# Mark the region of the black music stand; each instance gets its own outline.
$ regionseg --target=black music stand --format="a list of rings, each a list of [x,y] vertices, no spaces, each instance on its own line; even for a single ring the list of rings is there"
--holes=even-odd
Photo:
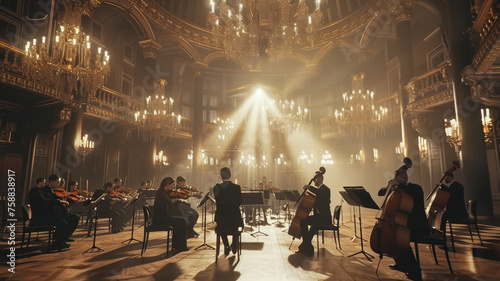
[[[280,226],[284,225],[280,220],[281,207],[281,203],[282,199],[284,202],[286,199],[283,192],[278,192],[273,194],[275,195],[275,196],[278,201],[278,214],[277,221],[275,223],[278,225],[276,226]],[[286,217],[285,215],[285,219],[286,221]],[[288,209],[288,206],[287,207]]]
[[[138,199],[139,195],[139,193],[137,193],[124,205],[124,209],[128,208],[132,206],[133,210],[132,223],[131,238],[121,242],[122,244],[126,242],[129,242],[125,244],[128,245],[133,241],[141,242],[143,242],[133,237],[134,233],[135,212],[135,204]]]
[[[354,236],[352,239],[353,240],[357,237],[356,228],[355,208],[355,206],[357,206],[359,205],[355,202],[354,202],[352,198],[350,198],[346,191],[339,191],[342,197],[341,202],[341,206],[343,201],[344,202],[348,204],[350,208],[350,215],[354,216],[353,217],[353,219],[349,218],[350,220],[347,222],[353,222],[354,224],[355,235]],[[343,215],[342,216],[342,226],[344,226],[344,222]],[[354,209],[354,212],[351,210]],[[344,209],[343,207],[342,210]]]
[[[242,192],[242,206],[245,205],[250,205],[253,207],[257,207],[254,205],[264,205],[263,196],[264,195],[260,192]],[[255,238],[257,234],[260,234],[265,236],[269,235],[260,231],[260,223],[258,223],[258,230],[255,232],[249,234]],[[252,226],[250,230],[253,230]]]
[[[344,187],[344,188],[349,196],[358,206],[358,215],[360,232],[361,246],[361,251],[350,255],[347,257],[351,257],[361,253],[365,255],[366,258],[370,261],[375,257],[364,251],[363,240],[362,224],[361,215],[361,206],[367,208],[379,210],[380,209],[376,203],[373,200],[368,192],[361,186],[356,186],[354,187]]]
[[[215,250],[215,248],[207,244],[206,243],[207,223],[206,215],[207,211],[207,204],[206,204],[208,200],[212,201],[212,207],[215,200],[211,197],[210,192],[207,192],[203,199],[200,202],[197,206],[197,208],[203,206],[202,211],[202,225],[204,236],[204,240],[203,244],[195,248],[195,250],[196,250],[204,246]]]
[[[92,247],[83,252],[82,255],[84,255],[90,252],[98,251],[96,252],[105,251],[104,249],[98,247],[95,245],[96,239],[96,235],[98,220],[98,207],[104,200],[107,193],[102,193],[96,200],[91,202],[87,209],[89,210],[93,210],[92,220],[93,218],[94,220],[94,228],[93,243]],[[92,221],[90,221],[90,224],[92,224]]]

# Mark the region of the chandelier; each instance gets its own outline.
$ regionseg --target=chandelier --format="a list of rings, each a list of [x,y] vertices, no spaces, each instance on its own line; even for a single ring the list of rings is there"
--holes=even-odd
[[[231,134],[232,136],[232,132],[234,128],[234,122],[233,122],[229,119],[228,118],[224,120],[218,117],[214,122],[218,125],[218,129],[217,138],[220,141],[226,141]]]
[[[81,30],[81,20],[83,12],[82,4],[78,1],[66,1],[64,5],[64,12],[60,13],[60,17],[58,21],[59,26],[55,34],[55,38],[53,42],[48,42],[44,36],[39,43],[35,37],[32,42],[28,41],[25,47],[25,57],[24,64],[28,78],[47,88],[54,88],[57,93],[70,93],[67,97],[68,102],[71,98],[75,98],[82,103],[89,103],[91,95],[95,93],[98,88],[103,86],[106,78],[110,71],[109,60],[110,58],[107,51],[103,51],[101,47],[96,48],[91,45],[90,37]]]
[[[315,5],[310,7],[305,0],[292,1],[286,0],[265,1],[261,0],[236,0],[232,1],[220,0],[210,0],[211,9],[207,21],[213,32],[223,44],[226,57],[238,60],[245,56],[258,56],[264,59],[269,58],[278,59],[285,54],[292,54],[302,47],[309,46],[313,43],[312,36],[323,21],[323,15],[320,9],[321,0],[314,0]]]
[[[300,128],[308,119],[308,109],[296,106],[294,100],[279,100],[277,103],[274,99],[269,107],[267,105],[267,117],[270,130],[281,135],[285,136],[290,134],[294,132]]]
[[[159,82],[155,81],[154,88],[154,93],[146,98],[146,109],[138,111],[134,114],[134,120],[139,127],[147,131],[158,130],[163,133],[170,133],[178,130],[182,118],[180,114],[176,115],[173,111],[173,105],[174,101],[173,98],[166,96],[166,90],[167,81],[162,78]]]
[[[343,95],[344,106],[339,110],[335,110],[334,114],[339,131],[339,133],[346,135],[355,135],[359,138],[363,138],[367,134],[370,139],[374,138],[376,135],[382,128],[381,124],[387,115],[388,109],[380,106],[377,110],[374,105],[374,91],[364,91],[364,75],[362,72],[361,74],[353,76],[353,89],[351,94],[345,93]]]

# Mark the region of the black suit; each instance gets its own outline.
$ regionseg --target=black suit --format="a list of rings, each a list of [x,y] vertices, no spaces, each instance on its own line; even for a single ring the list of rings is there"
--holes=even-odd
[[[314,252],[314,248],[311,241],[316,231],[315,225],[327,225],[332,223],[332,217],[330,207],[331,200],[330,199],[331,194],[329,188],[323,184],[318,188],[311,186],[309,190],[315,194],[316,194],[316,197],[313,208],[313,215],[303,219],[300,221],[301,233],[303,237],[303,241],[299,248],[300,251],[304,251],[310,254]],[[309,224],[311,227],[309,230]]]
[[[173,246],[177,251],[182,251],[187,249],[187,239],[186,235],[187,225],[187,219],[183,217],[177,216],[172,215],[171,207],[173,209],[173,204],[171,199],[168,195],[167,191],[163,189],[158,189],[155,198],[153,217],[152,219],[153,225],[169,225],[173,227]]]
[[[242,202],[241,187],[227,180],[222,183],[214,185],[214,194],[216,202],[216,206],[215,221],[217,224],[215,231],[220,234],[226,249],[228,249],[229,245],[227,234],[237,233],[239,228],[244,226],[240,210],[240,207]],[[233,246],[237,246],[238,242],[233,235]],[[232,251],[236,251],[234,247]]]
[[[467,210],[465,205],[464,190],[464,186],[458,182],[453,181],[449,187],[444,184],[440,185],[444,190],[448,190],[450,193],[450,197],[447,203],[446,208],[446,214],[447,218],[451,221],[463,221],[467,219]]]

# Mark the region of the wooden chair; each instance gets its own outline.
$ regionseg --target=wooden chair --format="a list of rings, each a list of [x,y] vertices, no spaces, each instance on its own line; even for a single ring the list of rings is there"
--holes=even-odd
[[[169,250],[170,238],[170,234],[173,229],[171,226],[167,225],[153,225],[152,222],[152,218],[151,211],[148,205],[144,205],[143,207],[144,221],[144,234],[141,255],[146,251],[149,238],[149,233],[151,232],[166,231],[167,233],[167,251],[166,253],[168,258]],[[172,247],[173,249],[173,244]]]
[[[468,202],[468,206],[467,210],[468,216],[465,220],[448,220],[448,222],[450,230],[450,235],[452,244],[452,248],[454,252],[456,252],[454,242],[454,238],[453,233],[452,224],[466,224],[468,228],[471,238],[471,239],[474,244],[473,236],[471,228],[471,225],[475,225],[476,229],[481,245],[483,245],[483,244],[478,226],[477,219],[477,200],[469,200]]]
[[[420,267],[420,262],[418,244],[430,244],[432,247],[434,257],[436,264],[439,264],[437,258],[435,249],[435,245],[443,246],[447,260],[450,271],[453,274],[451,263],[449,258],[446,235],[446,221],[443,217],[445,213],[441,210],[436,210],[433,215],[432,222],[432,227],[431,234],[425,236],[415,237],[411,238],[411,242],[414,242],[417,261]]]
[[[242,247],[242,242],[241,235],[242,231],[238,230],[235,232],[217,231],[216,246],[215,253],[216,251],[215,259],[215,263],[217,264],[220,248],[221,239],[221,235],[224,235],[233,236],[233,240],[236,236],[239,240],[239,242],[237,254],[238,260],[239,260],[241,253],[242,250],[241,245]]]
[[[31,233],[36,232],[48,232],[48,246],[47,250],[50,251],[51,244],[53,239],[56,227],[54,226],[29,226],[32,216],[31,208],[29,204],[27,205],[23,205],[21,209],[22,213],[22,217],[23,225],[22,235],[21,248],[23,247],[26,233],[28,233],[28,239],[26,247],[29,247],[29,245],[31,237]]]
[[[339,223],[340,219],[341,205],[337,205],[334,210],[334,212],[332,220],[332,224],[326,225],[321,225],[315,226],[317,239],[317,255],[319,258],[319,231],[322,231],[322,244],[324,244],[324,232],[325,230],[329,230],[333,231],[334,239],[336,247],[337,247],[337,239],[338,241],[338,246],[341,251],[339,227],[340,229]]]

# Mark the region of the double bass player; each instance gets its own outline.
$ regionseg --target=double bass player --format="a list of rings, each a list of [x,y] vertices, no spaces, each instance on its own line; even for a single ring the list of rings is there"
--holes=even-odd
[[[396,171],[394,180],[390,182],[389,186],[396,186],[405,192],[413,198],[413,207],[409,215],[407,224],[410,232],[410,237],[416,237],[429,234],[430,230],[424,207],[424,196],[422,187],[408,181],[408,177],[406,169],[400,169]],[[402,248],[402,253],[394,258],[395,264],[388,265],[391,269],[405,272],[408,278],[412,280],[422,280],[421,269],[416,260],[411,246],[408,244],[406,250]],[[384,196],[389,188],[382,188],[377,195]],[[409,162],[411,168],[411,161],[408,157]]]

